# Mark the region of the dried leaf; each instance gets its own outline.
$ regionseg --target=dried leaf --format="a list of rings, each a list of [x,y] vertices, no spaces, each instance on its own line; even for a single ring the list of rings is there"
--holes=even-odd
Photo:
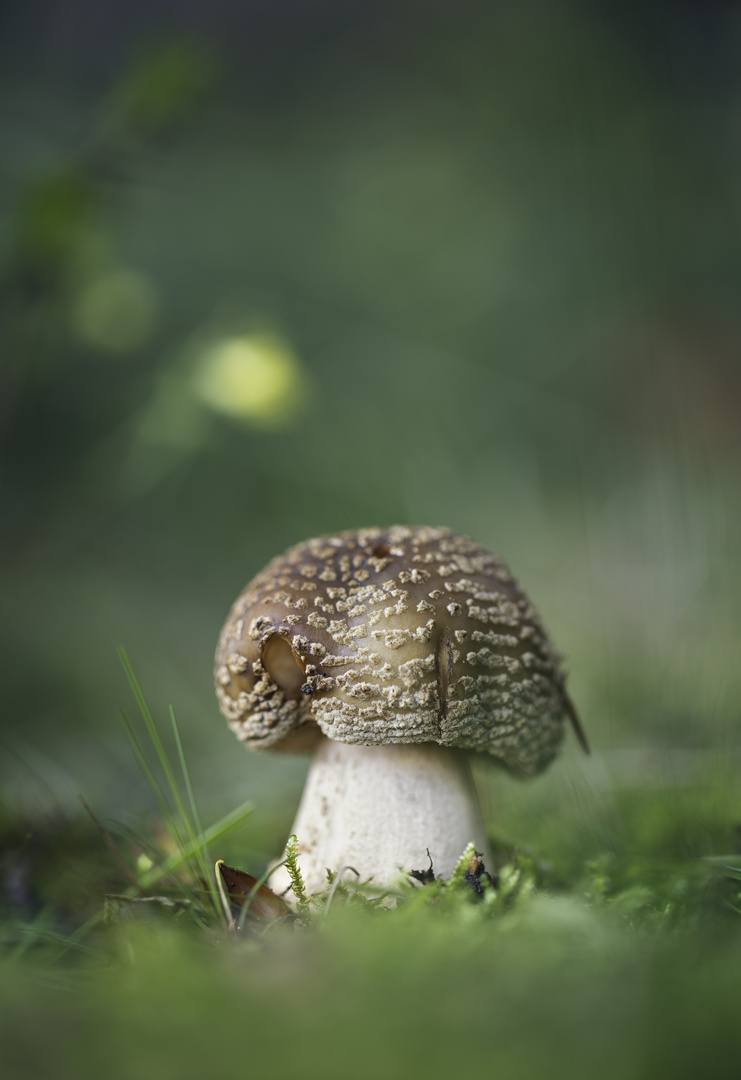
[[[272,920],[294,915],[293,911],[281,897],[264,884],[258,884],[258,879],[243,871],[220,863],[219,870],[227,890],[231,906],[240,910],[249,899],[250,904],[248,918],[259,920]]]

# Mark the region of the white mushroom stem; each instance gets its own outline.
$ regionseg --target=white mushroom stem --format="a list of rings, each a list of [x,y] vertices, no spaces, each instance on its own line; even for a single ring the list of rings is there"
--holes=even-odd
[[[466,757],[462,752],[431,744],[353,745],[322,739],[312,762],[293,829],[299,841],[298,860],[309,894],[327,888],[327,868],[337,872],[351,866],[363,881],[371,876],[378,888],[394,887],[403,872],[429,868],[428,848],[436,876],[449,877],[467,844],[473,841],[486,860],[487,851],[484,828]],[[284,866],[274,871],[269,885],[281,893],[290,883]]]

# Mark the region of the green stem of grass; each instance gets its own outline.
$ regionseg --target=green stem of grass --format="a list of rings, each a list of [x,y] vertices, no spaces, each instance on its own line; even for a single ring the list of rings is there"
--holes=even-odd
[[[202,833],[202,840],[205,845],[214,845],[244,825],[254,809],[252,802],[245,802]],[[186,844],[184,849],[174,854],[163,863],[142,875],[139,880],[139,884],[146,891],[163,878],[176,871],[192,858],[195,853],[190,844]],[[197,844],[201,842],[201,838],[196,838],[192,843]]]

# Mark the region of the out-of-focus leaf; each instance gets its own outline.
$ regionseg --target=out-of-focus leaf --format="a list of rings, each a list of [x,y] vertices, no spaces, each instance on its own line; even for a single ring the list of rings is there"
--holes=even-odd
[[[143,49],[134,59],[109,100],[105,119],[126,130],[137,134],[152,135],[181,120],[199,102],[215,81],[217,66],[213,54],[201,43],[183,40],[178,40]]]

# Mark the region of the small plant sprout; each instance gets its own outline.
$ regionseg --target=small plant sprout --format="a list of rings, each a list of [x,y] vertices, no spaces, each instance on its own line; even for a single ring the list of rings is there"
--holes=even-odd
[[[470,842],[463,851],[448,881],[448,886],[451,890],[462,889],[466,884],[466,879],[472,859],[477,855],[474,843]]]
[[[286,871],[290,881],[290,885],[296,900],[296,909],[301,914],[308,914],[310,907],[310,901],[307,895],[302,873],[297,861],[298,847],[298,840],[296,835],[292,834],[289,838],[287,843],[284,862]]]
[[[423,866],[428,848],[438,874],[449,878],[469,840],[487,858],[485,831],[469,771],[467,752],[486,753],[514,775],[535,776],[554,759],[569,721],[586,750],[586,742],[566,689],[560,662],[531,603],[500,558],[446,529],[396,527],[343,533],[302,543],[270,563],[246,588],[231,609],[218,643],[215,674],[217,697],[234,733],[250,749],[314,750],[314,757],[292,832],[301,839],[271,883],[278,891],[292,885],[299,906],[298,871],[309,894],[325,888],[327,870],[349,865],[380,889],[394,885],[399,870]]]

